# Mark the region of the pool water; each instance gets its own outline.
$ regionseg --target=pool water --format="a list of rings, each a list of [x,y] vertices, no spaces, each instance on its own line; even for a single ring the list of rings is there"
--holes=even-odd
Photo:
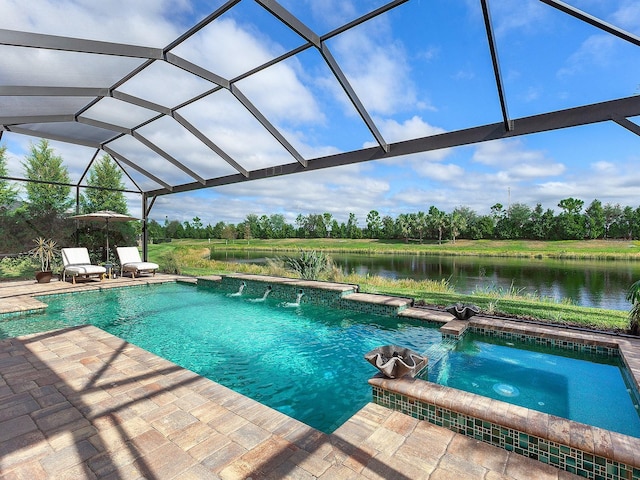
[[[563,354],[562,350],[527,345],[492,339],[471,333],[466,335],[443,359],[429,370],[428,377],[430,381],[451,387],[592,425],[633,436],[640,437],[640,422],[636,396],[621,374],[623,367],[619,358],[608,358],[591,354],[571,352]]]
[[[397,344],[430,355],[428,380],[631,435],[640,436],[640,421],[622,376],[620,366],[615,359],[587,358],[588,362],[579,359],[528,350],[505,344],[490,343],[472,335],[457,343],[443,342],[439,330],[420,321],[380,316],[303,304],[297,307],[269,298],[262,302],[246,296],[232,296],[184,284],[165,284],[142,287],[117,289],[40,298],[48,305],[47,312],[23,316],[0,317],[0,338],[90,323],[112,334],[280,411],[329,434],[371,400],[371,388],[366,381],[377,371],[363,359],[364,354],[380,345]]]

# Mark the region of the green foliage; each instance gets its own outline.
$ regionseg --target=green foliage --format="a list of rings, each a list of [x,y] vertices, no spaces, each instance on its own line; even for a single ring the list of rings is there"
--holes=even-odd
[[[89,213],[102,210],[108,210],[123,214],[128,214],[127,202],[123,192],[111,190],[103,190],[103,188],[114,189],[124,189],[123,176],[123,172],[117,164],[110,156],[105,154],[102,158],[91,167],[87,179],[87,186],[100,188],[86,188],[80,198],[81,213]]]
[[[18,194],[18,187],[6,180],[0,178],[0,210],[5,211],[10,208],[12,204],[16,201]],[[0,146],[0,177],[7,176],[8,173],[6,155],[6,146]]]
[[[329,271],[332,267],[333,263],[330,257],[323,252],[318,252],[314,250],[308,251],[301,250],[299,258],[289,257],[284,257],[283,261],[288,270],[292,271],[299,277],[304,279],[315,280],[319,279],[321,275]]]
[[[3,279],[32,279],[38,267],[36,267],[32,256],[26,255],[21,255],[14,257],[5,257],[0,262],[0,277]]]
[[[28,199],[27,209],[31,217],[46,217],[60,215],[67,211],[72,206],[73,201],[70,197],[71,190],[69,173],[60,156],[55,155],[47,140],[41,139],[37,145],[30,144],[30,154],[26,156],[23,164],[26,179],[35,181],[24,184]],[[55,182],[53,183],[40,183],[42,182]]]
[[[626,300],[632,304],[629,314],[629,329],[631,334],[636,335],[640,334],[640,280],[635,282],[628,288],[626,296]]]
[[[95,162],[89,171],[87,179],[87,186],[97,188],[85,188],[80,198],[80,205],[81,213],[90,213],[98,211],[107,210],[127,215],[129,214],[126,198],[122,191],[117,191],[125,188],[123,181],[123,173],[119,166],[110,156],[105,154],[99,161]],[[136,244],[137,222],[110,222],[109,227],[110,258],[106,259],[103,250],[106,244],[106,222],[83,222],[82,227],[77,233],[78,240],[81,245],[86,246],[95,257],[97,262],[107,261],[113,263],[115,259],[115,251],[110,247],[119,246],[128,246]]]
[[[165,273],[176,274],[182,274],[182,263],[179,256],[177,252],[171,251],[167,251],[162,257],[160,264],[160,270]]]

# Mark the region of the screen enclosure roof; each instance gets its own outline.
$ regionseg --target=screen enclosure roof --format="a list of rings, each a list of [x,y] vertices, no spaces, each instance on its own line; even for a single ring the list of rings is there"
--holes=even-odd
[[[43,138],[79,146],[74,179],[81,186],[93,161],[106,152],[121,166],[133,190],[150,197],[418,153],[601,122],[613,122],[639,135],[640,128],[632,119],[640,114],[640,95],[622,95],[611,77],[579,101],[535,104],[528,108],[510,109],[510,95],[504,84],[511,65],[523,51],[544,56],[537,45],[501,43],[492,7],[500,1],[480,0],[473,2],[474,18],[457,22],[461,2],[446,0],[445,16],[435,17],[431,1],[406,0],[354,2],[355,8],[321,24],[311,13],[310,2],[261,0],[208,1],[211,11],[195,12],[192,23],[174,29],[175,36],[126,30],[126,12],[99,12],[115,18],[108,38],[93,38],[84,30],[49,33],[4,28],[0,19],[0,135]],[[448,50],[445,65],[460,68],[471,55],[485,65],[473,91],[456,91],[461,107],[445,122],[438,123],[438,111],[413,102],[409,91],[398,91],[397,99],[380,98],[375,89],[383,82],[397,83],[399,89],[406,89],[404,79],[410,70],[442,105],[447,101],[437,96],[452,73],[425,62],[429,46],[455,38],[465,40],[465,50]],[[634,49],[640,47],[639,37],[571,5],[555,0],[530,1],[551,11],[557,24],[578,27],[587,35],[597,32]],[[403,115],[410,119],[413,109],[430,112],[430,123],[441,127],[416,135],[391,130],[385,114],[389,101],[406,102]],[[389,69],[384,54],[364,47],[367,36],[378,35],[382,38],[394,29],[405,33],[404,51],[390,41],[386,53],[406,55],[406,68]],[[434,39],[433,22],[449,22],[451,30]],[[529,27],[544,29],[544,24]]]

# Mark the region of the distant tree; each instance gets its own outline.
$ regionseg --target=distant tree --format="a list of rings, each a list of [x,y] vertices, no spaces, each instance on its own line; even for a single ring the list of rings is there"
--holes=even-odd
[[[124,189],[123,173],[119,166],[112,159],[109,155],[104,155],[101,159],[94,164],[89,171],[87,179],[87,185],[94,188],[86,188],[80,198],[80,205],[81,213],[89,213],[102,210],[108,210],[123,214],[128,214],[128,208],[126,199],[124,192],[111,190],[112,189]]]
[[[617,233],[616,229],[622,216],[622,207],[618,204],[614,205],[607,203],[603,208],[605,230],[604,237],[607,238],[615,237]]]
[[[634,211],[632,207],[626,206],[623,210],[622,219],[621,219],[623,238],[630,240],[633,238],[633,234],[635,217]]]
[[[493,238],[494,234],[495,226],[493,218],[489,215],[482,215],[477,218],[469,227],[471,230],[471,239],[486,239]]]
[[[537,240],[541,240],[545,239],[548,232],[545,231],[543,224],[543,218],[544,210],[541,204],[539,202],[531,212],[531,215],[528,224],[527,232],[527,237],[531,239]]]
[[[408,243],[410,236],[412,228],[412,222],[411,217],[407,214],[404,213],[399,215],[396,219],[396,229],[399,235],[403,238],[405,243]]]
[[[379,238],[381,233],[382,227],[382,221],[380,217],[379,212],[375,210],[371,210],[368,214],[366,219],[367,225],[368,234],[369,238]]]
[[[635,239],[640,239],[640,206],[635,209],[634,210],[634,216],[632,232],[634,240]]]
[[[417,232],[420,243],[422,244],[425,233],[427,231],[429,222],[428,216],[422,211],[418,211],[415,215],[414,219],[416,232]]]
[[[231,240],[235,240],[237,237],[237,227],[232,224],[228,224],[224,226],[220,236],[227,241]]]
[[[196,238],[195,234],[195,230],[192,225],[189,221],[184,221],[183,224],[183,238]]]
[[[301,238],[305,238],[306,234],[305,229],[306,219],[302,214],[298,214],[295,222],[297,230],[297,237]]]
[[[31,144],[29,153],[22,164],[25,170],[25,178],[34,182],[26,182],[25,188],[27,195],[27,212],[33,218],[54,217],[64,213],[72,206],[73,201],[70,197],[71,190],[69,173],[60,156],[55,155],[47,140],[41,139],[37,145]],[[38,183],[40,182],[55,182],[53,183]]]
[[[285,219],[284,215],[280,214],[273,214],[269,216],[269,221],[271,228],[272,234],[272,238],[286,238],[288,235],[288,226]]]
[[[221,221],[219,221],[213,226],[211,234],[212,238],[218,238],[222,239],[223,237],[223,232],[225,227],[225,223]]]
[[[357,239],[362,237],[362,232],[358,225],[358,221],[356,215],[353,213],[349,213],[349,216],[346,228],[347,230],[347,237],[351,239]]]
[[[18,196],[18,188],[7,180],[0,178],[0,212],[4,213],[14,204]],[[3,145],[4,146],[0,146],[0,177],[7,176],[8,172],[6,154],[7,147]]]
[[[503,205],[500,203],[495,203],[491,208],[491,214],[493,218],[494,218],[496,222],[501,218],[506,215],[506,213],[503,209]]]
[[[260,232],[259,219],[258,215],[252,213],[247,215],[244,221],[244,239],[255,238],[260,238]]]
[[[455,211],[465,219],[466,227],[465,231],[461,233],[461,237],[472,239],[479,239],[483,238],[481,230],[481,225],[479,224],[480,218],[475,211],[466,206],[459,206],[455,208]]]
[[[192,225],[194,230],[195,230],[196,237],[194,238],[204,238],[202,235],[202,230],[204,230],[204,225],[202,225],[202,219],[199,217],[193,217],[191,220],[191,225]]]
[[[273,229],[270,218],[266,215],[261,215],[258,220],[259,234],[260,238],[265,239],[269,239],[274,238],[274,234]]]
[[[458,212],[454,210],[448,217],[448,221],[451,235],[452,242],[455,243],[456,239],[466,228],[466,219]]]
[[[161,238],[165,238],[165,234],[164,229],[157,221],[152,219],[148,221],[147,225],[147,229],[149,237],[153,239]]]
[[[434,206],[430,206],[428,213],[429,217],[429,222],[431,226],[438,234],[438,243],[441,244],[443,231],[447,223],[446,213],[443,211],[441,211]]]
[[[328,238],[329,236],[330,238],[332,229],[331,228],[333,220],[333,217],[331,213],[326,212],[322,214],[324,226]]]
[[[392,217],[386,214],[381,221],[382,225],[381,230],[381,237],[385,239],[391,239],[395,237],[395,223]]]
[[[581,213],[584,202],[581,200],[570,197],[560,201],[558,205],[563,211],[557,218],[557,234],[560,239],[572,239],[579,240],[585,238],[584,217]]]
[[[341,231],[341,227],[337,220],[333,219],[331,223],[331,229],[330,227],[331,236],[334,238],[340,238],[344,236]]]
[[[184,238],[184,227],[178,220],[173,220],[168,222],[165,230],[167,238],[179,239],[177,238]]]
[[[605,232],[605,219],[604,210],[602,204],[599,199],[594,199],[591,203],[585,210],[585,229],[587,238],[592,239],[596,239],[604,236]]]

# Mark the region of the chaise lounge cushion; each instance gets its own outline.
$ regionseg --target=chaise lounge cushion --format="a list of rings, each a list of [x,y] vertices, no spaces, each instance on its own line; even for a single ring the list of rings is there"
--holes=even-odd
[[[150,272],[155,275],[156,270],[160,267],[158,264],[151,262],[146,262],[142,261],[137,247],[117,247],[117,253],[120,261],[121,269],[121,275],[125,272],[131,272],[133,277],[134,277],[141,272]]]
[[[83,247],[79,248],[65,248],[61,249],[62,258],[64,267],[63,274],[63,281],[66,281],[66,275],[68,274],[72,275],[74,284],[77,276],[82,276],[86,277],[98,275],[101,281],[106,273],[105,267],[97,265],[92,265],[89,257],[88,250]]]

